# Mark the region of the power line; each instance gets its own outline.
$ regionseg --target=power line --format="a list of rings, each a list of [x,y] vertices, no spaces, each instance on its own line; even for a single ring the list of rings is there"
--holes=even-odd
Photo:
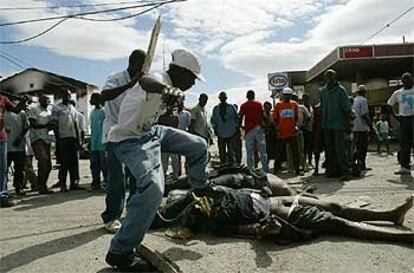
[[[158,0],[149,1],[151,0],[145,0],[143,1],[134,1],[114,2],[110,2],[95,4],[90,4],[70,5],[50,6],[41,6],[21,7],[0,7],[0,11],[9,11],[30,10],[38,10],[51,9],[72,8],[83,8],[92,7],[105,6],[120,5],[124,5],[136,3],[155,3],[160,1]]]
[[[6,26],[17,25],[45,21],[63,19],[75,18],[84,16],[89,15],[93,15],[97,14],[113,12],[122,11],[126,10],[139,8],[143,7],[154,6],[160,4],[167,4],[177,2],[183,2],[187,0],[167,0],[169,1],[165,1],[154,3],[150,3],[131,6],[124,7],[120,7],[109,9],[94,11],[86,12],[71,14],[56,16],[47,17],[35,19],[24,20],[4,23],[0,24],[0,27]]]
[[[160,7],[167,4],[179,1],[186,1],[184,0],[170,0],[156,5],[141,12],[130,15],[117,18],[109,19],[98,19],[79,17],[70,17],[73,19],[77,19],[93,21],[102,22],[116,21],[128,19],[142,15]],[[24,39],[7,41],[0,41],[0,44],[18,44],[30,41],[44,35],[52,30],[62,23],[71,18],[64,18],[59,21],[46,29],[37,34]]]
[[[11,54],[3,50],[0,50],[0,54],[6,55],[8,57],[14,60],[19,63],[24,65],[28,67],[34,67],[33,65],[27,62],[22,60]]]
[[[377,31],[362,42],[361,45],[365,43],[379,34],[387,28],[407,14],[413,10],[414,10],[414,6],[411,6],[410,8],[405,11],[395,18],[390,22],[381,28]]]
[[[53,29],[68,19],[70,18],[64,18],[59,21],[41,32],[37,34],[30,37],[19,40],[9,41],[0,41],[0,44],[15,44],[27,42],[31,40],[35,39],[45,34]]]
[[[99,22],[103,22],[118,21],[128,19],[144,14],[160,7],[168,3],[161,3],[159,4],[154,6],[138,13],[137,13],[130,15],[117,18],[107,19],[99,19],[83,17],[76,17],[73,19],[78,19],[92,21]]]
[[[25,67],[21,65],[5,55],[0,53],[0,57],[1,57],[11,63],[22,69],[25,69]]]

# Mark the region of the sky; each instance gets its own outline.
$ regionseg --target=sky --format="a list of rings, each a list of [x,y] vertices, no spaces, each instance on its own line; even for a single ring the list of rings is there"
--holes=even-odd
[[[97,22],[74,19],[67,20],[45,35],[31,41],[15,45],[0,45],[0,55],[13,56],[23,68],[34,67],[81,80],[102,87],[110,74],[126,68],[129,53],[136,48],[147,49],[152,27],[158,14],[162,16],[162,27],[151,71],[156,72],[168,67],[171,52],[177,48],[186,48],[198,54],[202,61],[202,71],[207,79],[206,83],[199,82],[190,90],[186,92],[186,105],[195,106],[199,94],[204,91],[210,96],[208,110],[218,103],[217,94],[222,91],[228,92],[228,102],[240,104],[245,101],[246,90],[256,90],[257,98],[262,101],[269,100],[270,93],[267,89],[267,73],[308,69],[335,48],[342,45],[358,45],[399,15],[414,5],[414,0],[265,0],[190,0],[166,5],[142,16],[115,22]],[[96,4],[120,2],[113,0],[0,0],[0,23],[90,11],[85,8],[67,8],[51,9],[46,7],[81,4]],[[365,44],[401,43],[403,34],[408,42],[414,42],[414,9]],[[28,24],[0,27],[0,41],[24,39],[40,32],[58,21],[47,21]],[[6,77],[24,69],[0,57],[0,76]],[[89,16],[96,19],[107,19],[136,13],[144,9],[140,8],[127,11]],[[45,7],[35,10],[5,10],[4,7]],[[112,8],[116,6],[100,6],[93,10]],[[121,2],[135,2],[131,0],[125,0]]]

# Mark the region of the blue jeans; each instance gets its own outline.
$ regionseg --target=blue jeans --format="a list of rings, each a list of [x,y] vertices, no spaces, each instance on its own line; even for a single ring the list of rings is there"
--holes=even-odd
[[[107,173],[107,169],[105,151],[103,150],[94,150],[90,152],[90,166],[92,177],[92,182],[91,184],[92,188],[100,188],[101,184],[101,172],[102,172],[104,180],[105,185],[106,183]]]
[[[0,141],[0,197],[7,197],[8,195],[7,182],[7,142]]]
[[[125,200],[125,187],[126,179],[123,168],[122,164],[116,155],[114,150],[116,143],[110,142],[106,144],[107,171],[106,188],[105,186],[106,194],[105,202],[106,204],[106,210],[101,214],[104,224],[118,219],[121,217],[123,211]],[[130,191],[129,196],[135,192],[135,183],[134,179],[130,179],[129,189]]]
[[[247,166],[251,169],[253,169],[254,165],[254,151],[255,145],[256,143],[258,149],[262,167],[262,168],[266,173],[268,170],[268,163],[266,149],[266,145],[265,136],[262,129],[258,126],[249,131],[245,136],[245,142],[247,158]]]
[[[115,151],[121,162],[127,166],[136,179],[137,189],[131,198],[127,205],[128,208],[126,217],[121,228],[111,241],[110,252],[125,253],[130,251],[139,245],[150,226],[158,209],[162,199],[164,188],[164,176],[161,161],[161,152],[184,155],[187,161],[189,182],[192,187],[197,188],[203,188],[207,185],[208,172],[207,168],[208,158],[207,145],[206,141],[202,138],[174,128],[162,126],[154,126],[150,132],[143,136],[137,139],[131,139],[120,142],[116,144]]]

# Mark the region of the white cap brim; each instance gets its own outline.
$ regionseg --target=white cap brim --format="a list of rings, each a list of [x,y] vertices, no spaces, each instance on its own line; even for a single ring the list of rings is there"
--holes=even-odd
[[[205,77],[200,73],[194,73],[193,71],[193,73],[196,77],[196,78],[205,83],[206,81]]]

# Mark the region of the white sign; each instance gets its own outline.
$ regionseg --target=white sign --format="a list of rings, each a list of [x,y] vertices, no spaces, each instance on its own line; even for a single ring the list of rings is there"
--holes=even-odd
[[[281,90],[285,87],[288,87],[289,85],[289,81],[288,74],[285,72],[281,72],[283,73],[276,72],[278,73],[269,73],[268,76],[268,88],[270,91],[275,90]]]

